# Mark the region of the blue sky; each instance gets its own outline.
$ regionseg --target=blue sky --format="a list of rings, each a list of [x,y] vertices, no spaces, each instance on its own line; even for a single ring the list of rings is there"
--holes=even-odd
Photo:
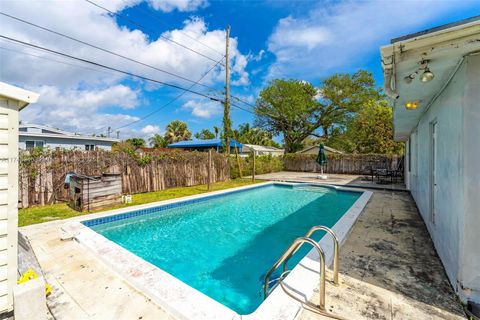
[[[2,1],[1,11],[135,59],[195,81],[213,66],[214,62],[165,39],[169,39],[199,52],[214,60],[219,60],[224,49],[225,27],[231,24],[232,80],[232,94],[252,104],[261,89],[273,78],[298,78],[319,85],[321,79],[338,72],[352,73],[362,68],[372,72],[379,86],[383,82],[379,58],[379,46],[396,37],[480,14],[480,1],[275,1],[137,0],[93,1],[134,21],[136,25],[112,15],[82,0],[65,2],[33,1]],[[107,127],[118,130],[121,137],[140,136],[146,138],[156,133],[163,133],[165,125],[175,119],[186,121],[193,132],[222,125],[222,107],[219,103],[187,93],[149,117],[142,119],[145,115],[154,112],[179,95],[180,91],[108,71],[5,41],[0,41],[1,80],[39,92],[41,96],[38,104],[30,106],[21,113],[21,121],[44,124],[79,133],[106,133]],[[105,53],[1,16],[0,25],[1,34],[183,87],[189,87],[191,83]],[[224,73],[222,68],[217,66],[201,82],[212,89],[197,85],[193,89],[209,95],[219,96],[223,90]],[[253,122],[253,114],[232,107],[232,120],[235,127],[244,122]],[[248,105],[237,101],[243,108],[250,109]]]

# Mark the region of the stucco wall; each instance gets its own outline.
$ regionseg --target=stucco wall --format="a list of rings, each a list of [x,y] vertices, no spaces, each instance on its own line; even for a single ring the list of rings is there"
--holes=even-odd
[[[58,148],[56,147],[67,149],[73,149],[75,148],[81,150],[85,150],[85,144],[94,144],[97,148],[105,150],[111,150],[112,142],[83,139],[67,139],[44,137],[37,137],[19,136],[19,149],[26,149],[25,141],[35,140],[36,141],[44,141],[46,147],[53,149]]]
[[[480,303],[480,55],[475,55],[467,58],[465,63],[466,67],[466,82],[464,100],[464,124],[463,128],[464,140],[464,156],[463,161],[464,173],[464,183],[463,187],[465,202],[464,204],[465,216],[463,223],[463,231],[460,245],[461,249],[459,280],[463,294],[468,299]]]
[[[480,301],[480,155],[480,55],[467,57],[449,85],[425,114],[421,118],[416,129],[411,133],[407,150],[411,155],[411,165],[407,170],[407,184],[430,233],[451,283],[462,300]],[[436,175],[437,191],[435,197],[435,221],[432,221],[430,196],[431,180],[431,122],[437,122],[437,170]]]
[[[463,64],[443,93],[422,117],[417,127],[410,137],[410,143],[412,155],[409,182],[411,192],[433,240],[437,251],[444,265],[451,283],[455,286],[458,272],[459,246],[460,236],[460,226],[463,219],[463,168],[462,164],[463,158],[462,134],[463,120],[463,101],[465,68]],[[430,173],[431,125],[435,120],[437,124],[437,169],[436,177],[437,189],[435,197],[435,222],[432,221],[430,209],[430,198],[431,178]]]

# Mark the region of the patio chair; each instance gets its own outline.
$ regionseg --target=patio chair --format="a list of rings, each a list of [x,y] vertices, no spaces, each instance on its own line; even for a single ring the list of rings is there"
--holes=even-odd
[[[397,181],[397,178],[403,178],[403,157],[397,161],[396,169],[392,169],[394,170],[386,168],[386,162],[383,168],[379,168],[375,169],[375,175],[377,178],[377,183],[381,184],[382,183],[388,183],[388,181],[384,180],[381,179],[384,178],[390,178],[390,183],[393,183]]]

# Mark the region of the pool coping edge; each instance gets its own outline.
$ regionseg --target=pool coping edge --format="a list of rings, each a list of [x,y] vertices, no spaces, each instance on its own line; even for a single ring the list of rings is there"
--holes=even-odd
[[[332,228],[336,233],[341,244],[345,241],[359,215],[360,215],[373,193],[371,191],[318,183],[296,183],[274,182],[270,181],[262,183],[156,202],[144,205],[135,206],[89,215],[88,219],[84,216],[63,225],[61,229],[79,242],[130,284],[175,317],[181,319],[241,319],[246,320],[269,319],[296,319],[303,305],[289,297],[281,288],[275,288],[269,296],[253,313],[246,315],[240,315],[236,312],[188,285],[166,272],[97,233],[89,227],[85,226],[82,221],[91,220],[121,214],[132,211],[155,207],[202,198],[206,198],[216,195],[226,194],[273,184],[279,184],[292,186],[299,185],[308,185],[334,188],[338,190],[351,191],[362,194],[337,222]],[[291,286],[303,293],[309,301],[313,295],[314,291],[318,286],[318,272],[311,271],[318,268],[318,255],[313,248],[297,265],[284,281],[287,286]],[[319,242],[325,253],[327,265],[333,261],[333,242],[327,237],[323,237]]]

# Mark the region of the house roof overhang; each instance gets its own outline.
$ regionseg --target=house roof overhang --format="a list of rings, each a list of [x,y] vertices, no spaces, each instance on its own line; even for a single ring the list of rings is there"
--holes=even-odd
[[[0,82],[0,96],[2,96],[13,100],[17,100],[19,104],[18,105],[20,110],[27,106],[28,104],[37,102],[39,94],[30,91],[14,86],[8,84],[4,82]]]
[[[394,111],[393,115],[394,137],[396,141],[404,141],[408,139],[411,133],[416,127],[421,117],[445,88],[457,71],[467,55],[480,53],[480,17],[475,17],[452,24],[393,39],[391,44],[384,46],[380,48],[382,65],[385,81],[384,86],[386,95],[390,96]],[[419,79],[422,69],[411,82],[407,83],[404,79],[418,71],[422,60],[428,60],[428,68],[434,73],[434,78],[428,82],[421,82]],[[405,106],[407,102],[418,102],[418,108],[409,111]]]

